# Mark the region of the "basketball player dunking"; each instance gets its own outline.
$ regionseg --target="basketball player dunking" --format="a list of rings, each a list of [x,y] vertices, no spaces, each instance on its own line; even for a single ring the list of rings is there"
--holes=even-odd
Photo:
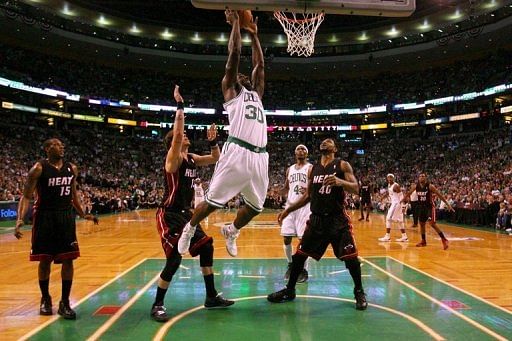
[[[305,145],[300,144],[295,149],[295,153],[296,163],[287,169],[284,189],[287,193],[287,200],[286,207],[292,205],[304,195],[307,189],[308,181],[309,169],[311,165],[306,159],[309,151]],[[292,256],[292,237],[297,237],[301,240],[305,230],[307,221],[310,215],[310,207],[309,203],[301,208],[291,213],[282,221],[281,228],[281,234],[283,238],[285,255],[288,261],[288,268],[284,278],[288,281],[291,270]],[[304,268],[300,274],[297,282],[300,283],[306,282],[308,278],[308,259],[305,263]]]
[[[320,146],[321,160],[310,168],[308,179],[308,187],[304,196],[281,212],[278,217],[279,224],[292,212],[304,206],[310,202],[311,212],[310,218],[297,252],[293,256],[290,276],[286,288],[271,294],[267,298],[270,302],[279,303],[295,300],[295,286],[300,273],[308,256],[319,261],[330,243],[332,246],[335,256],[344,262],[350,273],[354,282],[354,294],[356,301],[356,309],[364,310],[368,307],[362,283],[360,263],[358,259],[358,253],[352,231],[351,221],[345,210],[346,191],[357,195],[358,191],[358,183],[354,175],[350,164],[335,157],[337,150],[334,140],[329,138],[324,140]]]
[[[204,201],[197,206],[191,220],[185,227],[177,248],[182,255],[189,250],[191,238],[194,234],[196,226],[211,213],[219,208],[223,208],[228,201],[240,193],[243,197],[245,205],[238,209],[236,218],[233,223],[222,228],[221,232],[226,239],[226,247],[229,254],[234,257],[237,255],[236,239],[239,234],[239,229],[246,225],[251,219],[262,211],[268,187],[268,155],[266,151],[267,137],[267,124],[261,99],[264,91],[264,59],[258,36],[257,18],[245,28],[250,34],[252,41],[252,58],[253,68],[251,80],[246,76],[238,72],[241,50],[241,39],[239,18],[236,11],[227,10],[225,13],[227,22],[232,26],[228,47],[229,53],[225,75],[222,81],[222,89],[225,102],[223,107],[227,110],[230,127],[229,137],[223,147],[221,155],[217,164]]]
[[[158,281],[155,299],[150,314],[153,319],[159,322],[164,322],[169,319],[164,306],[164,299],[171,281],[181,262],[182,258],[176,247],[179,236],[183,228],[192,215],[190,208],[193,194],[192,181],[197,177],[196,167],[213,164],[218,160],[220,153],[216,140],[216,129],[214,124],[206,132],[211,145],[211,155],[197,155],[188,152],[190,143],[184,131],[184,120],[183,99],[179,92],[179,88],[177,85],[174,90],[174,97],[178,105],[173,129],[165,135],[164,143],[167,151],[163,171],[165,180],[164,185],[165,191],[163,201],[156,214],[157,222],[157,228],[166,257],[166,262]],[[209,308],[223,308],[231,305],[235,302],[227,300],[218,294],[214,286],[213,263],[213,239],[205,234],[199,225],[192,236],[190,252],[193,257],[199,255],[199,262],[205,284],[206,296],[204,307]]]
[[[51,269],[51,263],[62,264],[61,276],[62,280],[62,294],[57,313],[67,319],[76,319],[76,313],[70,306],[69,298],[74,274],[73,260],[80,256],[76,233],[75,217],[73,211],[73,206],[79,216],[88,220],[93,220],[96,225],[99,221],[92,215],[83,213],[81,201],[76,188],[76,180],[78,172],[76,165],[64,161],[64,144],[58,139],[52,138],[42,144],[48,158],[37,162],[29,171],[23,194],[18,205],[18,218],[15,230],[15,235],[18,239],[22,237],[20,230],[24,223],[23,219],[27,213],[32,195],[36,192],[33,210],[32,245],[30,256],[30,261],[39,261],[38,273],[40,290],[42,295],[40,306],[40,315],[52,315],[52,301],[49,291],[49,280]]]
[[[415,246],[420,247],[424,247],[427,245],[426,240],[426,222],[428,221],[433,229],[437,232],[441,239],[444,250],[448,249],[449,243],[441,230],[437,226],[434,199],[433,195],[435,195],[443,201],[447,206],[448,211],[455,212],[452,207],[434,185],[430,184],[425,173],[420,173],[417,183],[412,184],[409,190],[404,197],[403,202],[407,202],[407,201],[415,190],[418,198],[417,208],[418,210],[418,219],[420,224],[421,236],[421,241]]]

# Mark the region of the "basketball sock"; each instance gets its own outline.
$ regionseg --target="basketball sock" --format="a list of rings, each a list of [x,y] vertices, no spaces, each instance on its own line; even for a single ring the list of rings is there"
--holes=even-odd
[[[390,233],[387,231],[390,231],[392,224],[390,220],[386,220],[386,225],[387,233]]]
[[[214,274],[204,275],[203,277],[205,284],[206,291],[207,297],[216,297],[218,293],[217,292],[215,288],[214,281]]]
[[[72,284],[72,280],[62,280],[62,295],[61,300],[66,303],[69,303],[69,298]]]
[[[440,232],[438,233],[442,240],[445,240],[447,238],[445,237],[443,232]]]
[[[422,240],[425,241],[426,241],[426,236],[423,232],[421,235]]]
[[[356,290],[361,290],[363,289],[362,284],[361,269],[359,261],[356,259],[351,259],[353,260],[348,260],[345,262],[346,266],[347,267],[354,282],[355,291]]]
[[[304,268],[307,272],[309,269],[310,257],[308,257],[305,262],[304,264]]]
[[[229,226],[229,231],[234,234],[238,233],[239,229],[236,228],[234,224],[235,223],[231,223]]]
[[[300,254],[294,254],[293,258],[290,275],[288,283],[286,286],[289,289],[295,289],[298,277],[304,268],[304,264],[307,258],[307,256]]]
[[[45,279],[47,280],[39,280],[39,285],[41,293],[43,298],[47,298],[50,296],[49,291],[49,279]]]
[[[289,264],[290,263],[292,262],[292,246],[291,244],[285,245],[284,243],[283,247],[285,255]]]
[[[163,306],[164,302],[165,294],[166,296],[167,289],[159,288],[161,287],[157,286],[157,291],[154,304],[152,305],[155,306]]]

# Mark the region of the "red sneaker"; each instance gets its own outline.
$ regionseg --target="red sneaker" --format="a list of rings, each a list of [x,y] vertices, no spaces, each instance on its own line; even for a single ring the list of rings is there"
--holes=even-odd
[[[442,239],[443,249],[443,250],[447,250],[449,246],[449,241],[446,239]]]
[[[424,240],[420,241],[420,242],[416,244],[416,247],[425,247],[427,244],[425,240]]]

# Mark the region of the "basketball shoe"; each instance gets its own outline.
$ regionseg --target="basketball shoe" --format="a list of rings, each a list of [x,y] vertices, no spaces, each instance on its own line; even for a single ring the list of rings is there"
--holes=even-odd
[[[362,289],[358,290],[355,290],[354,288],[354,294],[356,302],[356,309],[359,310],[364,310],[366,309],[368,305],[364,291]]]
[[[154,305],[151,310],[150,315],[152,318],[154,320],[158,322],[166,322],[170,319],[169,318],[166,312],[166,308],[164,306],[160,305]]]
[[[60,301],[59,305],[58,314],[60,315],[65,319],[75,320],[76,318],[76,314],[74,310],[70,307],[69,302]]]
[[[427,245],[426,241],[424,240],[420,241],[420,242],[416,244],[416,247],[426,247]]]
[[[403,235],[402,237],[395,240],[395,241],[400,242],[408,242],[408,238],[405,234],[405,236]]]
[[[226,247],[227,251],[230,256],[235,257],[237,256],[237,247],[236,240],[238,237],[240,233],[240,231],[233,226],[229,225],[224,225],[221,229],[221,234],[225,237],[226,241]],[[233,229],[235,230],[237,231],[233,231]]]
[[[235,302],[231,300],[228,300],[222,297],[220,293],[217,296],[213,297],[207,297],[204,304],[205,308],[210,309],[214,309],[225,308],[234,304]]]
[[[449,241],[446,239],[442,239],[443,249],[443,250],[447,250],[449,246]]]
[[[385,235],[385,236],[378,239],[379,241],[383,242],[387,242],[391,241],[390,235],[388,234]]]
[[[53,314],[52,309],[52,301],[51,296],[47,296],[49,297],[43,297],[41,298],[40,309],[40,315],[51,315]]]
[[[308,271],[305,269],[303,269],[299,275],[298,280],[297,278],[297,283],[304,283],[308,280],[309,274],[308,276]]]
[[[268,295],[267,300],[273,303],[281,303],[288,302],[294,300],[296,296],[295,291],[295,289],[291,289],[285,288],[281,290]]]

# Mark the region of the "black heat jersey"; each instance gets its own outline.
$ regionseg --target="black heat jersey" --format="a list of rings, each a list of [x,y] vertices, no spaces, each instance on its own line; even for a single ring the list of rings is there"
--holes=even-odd
[[[312,172],[312,186],[310,198],[311,199],[310,206],[312,213],[318,215],[344,215],[345,199],[345,193],[343,187],[323,186],[324,177],[335,174],[339,179],[344,179],[344,173],[340,168],[340,159],[336,159],[325,167],[323,167],[319,162],[313,165]]]
[[[430,207],[433,205],[433,201],[432,194],[430,190],[430,184],[428,181],[423,187],[418,181],[416,184],[416,191],[418,198],[418,205],[422,207]]]
[[[183,210],[191,208],[191,202],[194,194],[192,182],[197,177],[196,172],[196,165],[191,155],[187,153],[187,159],[183,159],[182,163],[178,170],[174,173],[167,173],[165,170],[165,165],[163,170],[165,179],[164,184],[164,188],[165,190],[163,198],[162,205],[166,210]]]
[[[39,161],[42,165],[42,172],[37,184],[37,193],[34,205],[35,208],[41,210],[67,210],[72,208],[72,186],[75,176],[71,164],[68,162],[64,162],[62,167],[59,169],[52,165],[46,160]]]
[[[359,193],[362,202],[370,202],[371,200],[371,190],[370,185],[361,185],[360,188],[360,193]]]

